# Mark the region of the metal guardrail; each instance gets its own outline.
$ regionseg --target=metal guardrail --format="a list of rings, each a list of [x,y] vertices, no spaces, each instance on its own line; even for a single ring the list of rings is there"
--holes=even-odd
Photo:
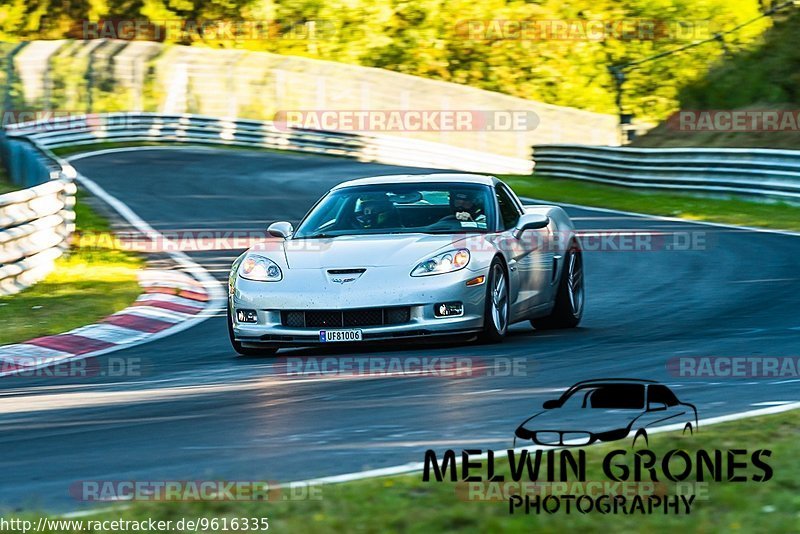
[[[170,115],[142,112],[124,113],[63,117],[8,126],[8,136],[24,136],[48,148],[109,142],[179,142],[196,144],[231,145],[288,150],[350,157],[367,162],[479,172],[528,174],[533,168],[529,160],[481,152],[428,141],[377,135],[285,128],[270,121],[235,119],[225,119],[196,115]]]
[[[34,141],[23,137],[12,137],[2,136],[0,140],[0,154],[13,183],[29,188],[0,195],[0,295],[13,294],[39,281],[54,269],[54,262],[68,247],[69,236],[74,231],[75,170],[67,163]]]
[[[51,149],[111,142],[158,142],[242,146],[296,151],[349,157],[368,162],[480,172],[509,173],[530,173],[533,165],[528,160],[489,154],[432,142],[384,136],[284,128],[272,122],[240,119],[230,120],[198,115],[171,115],[136,112],[60,117],[7,125],[4,136],[0,137],[0,153],[13,182],[30,188],[0,196],[0,295],[13,293],[38,281],[53,269],[53,262],[67,247],[69,234],[74,230],[75,171],[67,162],[52,154]]]
[[[725,148],[668,148],[658,149],[585,146],[577,145],[538,145],[533,147],[533,157],[536,173],[542,175],[593,181],[635,187],[716,192],[731,192],[754,195],[771,195],[800,199],[800,151],[771,149]]]

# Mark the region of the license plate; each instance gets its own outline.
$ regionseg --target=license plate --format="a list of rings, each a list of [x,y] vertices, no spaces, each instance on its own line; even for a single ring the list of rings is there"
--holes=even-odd
[[[341,329],[337,330],[322,330],[319,332],[320,342],[353,342],[362,340],[362,331],[359,329]]]

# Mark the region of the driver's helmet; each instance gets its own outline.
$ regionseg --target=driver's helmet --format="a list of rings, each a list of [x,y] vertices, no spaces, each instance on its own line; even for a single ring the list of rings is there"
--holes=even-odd
[[[461,190],[459,191],[455,191],[451,194],[450,201],[451,207],[454,212],[467,212],[474,218],[482,214],[483,212],[483,196],[479,191],[471,190]]]
[[[363,228],[380,228],[392,224],[392,216],[396,209],[393,203],[386,198],[371,199],[363,200],[355,214],[355,218],[358,224]]]

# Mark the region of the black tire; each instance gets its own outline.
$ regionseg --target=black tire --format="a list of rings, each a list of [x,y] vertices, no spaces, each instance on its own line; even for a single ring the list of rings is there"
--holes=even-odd
[[[232,316],[230,306],[229,304],[227,307],[227,327],[230,341],[233,348],[238,354],[245,356],[270,356],[276,354],[277,350],[277,347],[265,345],[257,348],[243,347],[242,344],[235,339],[232,324]]]
[[[577,243],[573,242],[565,254],[564,263],[556,295],[554,307],[549,315],[531,320],[531,324],[534,328],[542,330],[572,328],[577,327],[582,318],[585,300],[582,251]]]
[[[492,343],[501,341],[507,333],[510,315],[510,306],[508,280],[508,275],[501,260],[494,258],[490,266],[487,281],[484,316],[484,326],[480,336],[481,341]]]

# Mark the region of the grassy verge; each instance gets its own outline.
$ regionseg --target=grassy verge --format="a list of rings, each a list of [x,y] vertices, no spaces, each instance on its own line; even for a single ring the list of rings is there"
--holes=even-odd
[[[9,182],[4,168],[0,163],[0,194],[10,192],[19,188]]]
[[[367,480],[323,487],[317,500],[278,500],[274,502],[231,502],[136,503],[124,510],[94,514],[91,519],[140,519],[153,518],[176,521],[181,518],[204,517],[212,518],[269,517],[270,529],[280,532],[451,532],[563,532],[565,528],[597,532],[627,531],[646,532],[668,532],[687,528],[693,531],[762,531],[766,526],[770,532],[796,532],[800,521],[800,465],[796,460],[796,443],[800,429],[800,410],[776,415],[749,419],[702,428],[696,436],[684,436],[679,432],[651,436],[650,448],[660,460],[670,450],[683,449],[693,456],[698,449],[723,451],[724,457],[729,449],[747,449],[748,466],[736,472],[749,477],[762,472],[753,467],[749,454],[758,449],[770,449],[771,456],[763,458],[773,470],[773,478],[765,482],[712,482],[699,493],[688,515],[664,514],[663,509],[651,515],[585,514],[560,512],[552,514],[509,514],[507,500],[501,498],[492,502],[468,501],[452,482],[422,482],[419,474]],[[628,442],[586,448],[586,480],[608,481],[601,468],[604,457],[612,450],[624,448],[628,465],[633,466],[633,454]],[[498,473],[510,478],[508,464],[497,459]],[[667,484],[667,495],[674,495],[674,488]],[[697,480],[694,473],[688,480]],[[256,471],[266,471],[266,465]],[[486,476],[485,467],[479,472]]]
[[[800,231],[800,206],[784,202],[765,202],[732,197],[722,198],[648,190],[633,190],[625,187],[574,180],[532,176],[508,175],[502,177],[519,195],[556,202],[563,202],[664,216],[680,217],[685,219],[778,229]]]
[[[0,344],[19,342],[39,336],[60,333],[94,322],[127,306],[134,301],[141,291],[136,278],[136,270],[143,265],[143,261],[137,254],[100,247],[82,246],[75,244],[68,254],[58,259],[56,269],[41,282],[17,294],[0,298]],[[76,224],[78,232],[101,234],[111,232],[108,222],[88,206],[80,194],[76,207]],[[98,243],[112,243],[112,239],[99,239]]]

